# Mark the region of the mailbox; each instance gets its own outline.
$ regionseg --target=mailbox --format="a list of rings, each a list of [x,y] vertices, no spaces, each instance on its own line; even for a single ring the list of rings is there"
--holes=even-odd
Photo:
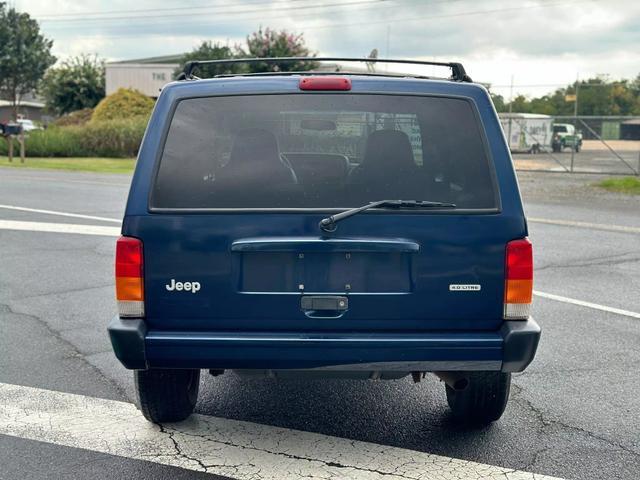
[[[10,123],[12,124],[7,124],[3,126],[3,134],[6,135],[19,135],[22,131],[22,125],[18,123]]]

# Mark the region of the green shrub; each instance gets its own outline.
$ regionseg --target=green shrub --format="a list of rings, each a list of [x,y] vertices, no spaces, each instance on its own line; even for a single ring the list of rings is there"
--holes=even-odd
[[[138,117],[129,119],[98,122],[90,122],[84,125],[59,126],[52,126],[48,129],[30,132],[26,137],[26,155],[36,157],[131,157],[136,156],[145,130],[147,121],[147,117]],[[6,141],[0,141],[0,154],[6,155],[8,145]],[[18,153],[17,146],[14,152]]]
[[[120,88],[114,93],[102,99],[95,108],[91,121],[98,122],[113,120],[126,119],[141,116],[148,118],[155,104],[154,100],[147,96],[136,90]]]
[[[93,108],[85,108],[83,109],[74,111],[60,117],[52,123],[56,126],[83,125],[90,121],[94,110]]]

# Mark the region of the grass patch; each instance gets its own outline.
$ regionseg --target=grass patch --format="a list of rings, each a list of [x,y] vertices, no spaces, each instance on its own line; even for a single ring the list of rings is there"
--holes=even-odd
[[[620,177],[618,178],[612,178],[606,179],[598,183],[597,186],[605,189],[611,191],[633,195],[640,195],[640,178],[636,177]]]
[[[25,163],[21,163],[19,158],[14,158],[13,162],[9,162],[7,156],[0,156],[0,167],[17,168],[26,168],[77,171],[107,173],[132,173],[135,163],[135,158],[121,158],[79,157],[58,158],[27,157]]]

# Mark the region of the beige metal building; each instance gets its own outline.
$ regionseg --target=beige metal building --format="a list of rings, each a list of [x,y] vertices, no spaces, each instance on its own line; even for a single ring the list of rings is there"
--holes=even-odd
[[[106,94],[110,95],[120,88],[129,88],[138,90],[146,95],[154,98],[158,97],[161,88],[172,80],[175,72],[179,65],[183,54],[178,54],[167,56],[112,62],[106,64]],[[329,63],[323,63],[313,71],[323,72],[346,71],[354,73],[371,73],[372,69],[356,63],[343,64]],[[401,75],[401,72],[394,72]]]
[[[167,83],[172,81],[175,69],[178,68],[182,54],[173,55],[107,63],[105,75],[106,79],[106,94],[110,95],[120,88],[129,88],[138,90],[146,95],[154,98],[158,96],[161,88]]]

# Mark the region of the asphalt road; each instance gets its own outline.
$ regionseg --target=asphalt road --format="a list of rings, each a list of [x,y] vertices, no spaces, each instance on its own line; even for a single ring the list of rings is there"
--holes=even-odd
[[[311,432],[565,478],[588,479],[640,479],[640,319],[537,296],[533,314],[543,328],[543,338],[535,361],[526,372],[514,376],[511,399],[503,419],[487,429],[471,430],[455,426],[448,416],[443,386],[433,377],[415,386],[410,380],[368,382],[329,380],[305,382],[258,379],[246,380],[230,374],[215,378],[204,375],[197,412],[204,415]],[[19,231],[0,229],[0,383],[121,401],[133,401],[132,376],[114,359],[104,328],[115,312],[112,272],[114,237]],[[640,233],[606,230],[611,225],[640,229],[640,199],[599,192],[586,185],[596,178],[524,174],[520,178],[529,217],[558,223],[530,222],[530,236],[534,244],[536,268],[535,290],[640,313]],[[106,453],[112,450],[76,448],[0,434],[0,478],[212,478],[208,475],[160,464]],[[117,219],[121,218],[128,189],[128,176],[1,169],[0,174],[0,204]],[[118,226],[114,222],[0,208],[0,220]],[[588,223],[589,227],[564,225],[564,221]]]

